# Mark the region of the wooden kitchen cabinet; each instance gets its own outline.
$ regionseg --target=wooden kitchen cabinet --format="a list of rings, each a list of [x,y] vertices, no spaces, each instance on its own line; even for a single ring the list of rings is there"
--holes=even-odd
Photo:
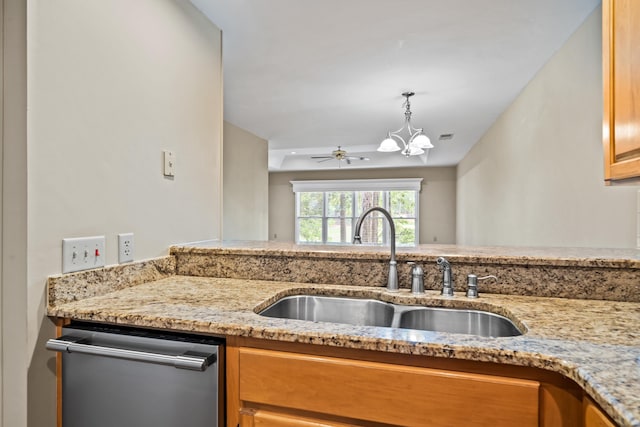
[[[349,419],[410,426],[438,426],[465,425],[471,420],[487,426],[525,426],[537,427],[539,383],[534,381],[378,363],[247,348],[240,350],[240,399],[244,402],[343,417]]]
[[[614,427],[616,426],[600,409],[591,399],[585,397],[584,402],[584,427]]]
[[[245,346],[227,342],[227,426],[257,427],[322,426],[340,427],[360,425],[445,426],[465,425],[474,426],[529,426],[580,427],[583,423],[582,391],[573,383],[551,373],[543,373],[536,370],[475,362],[448,360],[356,350],[329,348],[314,345],[266,343],[250,339]]]
[[[348,424],[325,420],[320,420],[312,418],[292,415],[286,415],[266,410],[244,409],[240,413],[240,421],[239,425],[243,427],[356,427],[356,424]]]
[[[604,88],[603,133],[603,142],[605,165],[605,182],[609,184],[629,181],[640,182],[640,47],[640,3],[636,0],[603,0],[603,84]]]

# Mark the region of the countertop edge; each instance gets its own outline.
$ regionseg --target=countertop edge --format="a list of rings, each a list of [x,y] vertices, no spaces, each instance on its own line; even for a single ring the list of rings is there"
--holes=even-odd
[[[415,248],[397,248],[396,254],[397,258],[424,262],[435,261],[436,257],[443,256],[458,263],[535,266],[622,268],[640,269],[640,250],[629,250],[570,248],[535,248],[467,247],[423,245]],[[176,256],[183,254],[196,255],[233,255],[287,257],[317,259],[338,259],[389,260],[389,251],[388,247],[368,246],[288,245],[281,247],[266,244],[259,247],[233,246],[201,246],[175,245],[170,247],[170,254]],[[508,254],[514,251],[518,254]]]

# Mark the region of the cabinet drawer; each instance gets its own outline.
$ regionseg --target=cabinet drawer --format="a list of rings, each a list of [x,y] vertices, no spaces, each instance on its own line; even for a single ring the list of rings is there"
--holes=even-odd
[[[239,352],[239,399],[249,406],[253,403],[333,415],[352,419],[411,426],[442,426],[463,425],[486,426],[538,426],[539,382],[494,376],[388,364],[247,348],[241,348]]]

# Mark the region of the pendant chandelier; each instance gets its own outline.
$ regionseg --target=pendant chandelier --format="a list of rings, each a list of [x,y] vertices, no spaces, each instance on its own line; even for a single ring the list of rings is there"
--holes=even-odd
[[[407,99],[403,104],[405,108],[405,121],[402,127],[396,131],[388,132],[387,138],[383,140],[377,150],[380,152],[391,152],[400,151],[402,155],[409,157],[409,156],[422,155],[427,150],[434,147],[429,139],[424,133],[422,128],[414,128],[411,123],[410,97],[414,96],[415,92],[405,92],[401,95]],[[402,143],[402,148],[398,143]],[[403,132],[406,136],[402,136]]]

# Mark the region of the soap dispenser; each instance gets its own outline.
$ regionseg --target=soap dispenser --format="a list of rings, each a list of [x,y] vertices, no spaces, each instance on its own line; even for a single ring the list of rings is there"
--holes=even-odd
[[[493,275],[490,275],[479,278],[474,274],[469,274],[467,277],[467,290],[466,294],[467,298],[471,298],[473,299],[478,298],[478,289],[477,285],[479,280],[483,280],[492,278],[497,280],[497,277]]]
[[[478,292],[477,283],[478,279],[477,275],[473,274],[469,274],[467,277],[467,290],[466,294],[467,298],[478,298]]]

